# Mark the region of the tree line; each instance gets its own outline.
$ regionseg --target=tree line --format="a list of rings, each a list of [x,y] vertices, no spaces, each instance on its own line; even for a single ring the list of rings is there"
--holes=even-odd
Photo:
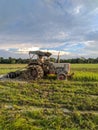
[[[79,58],[65,59],[60,59],[60,62],[63,63],[74,63],[72,64],[79,63],[87,63],[85,64],[89,63],[87,64],[92,63],[98,63],[98,57],[96,58]],[[11,57],[7,58],[0,57],[0,64],[28,64],[30,60],[31,59],[14,58]],[[50,58],[50,61],[54,62],[57,60],[54,58]]]
[[[27,64],[29,61],[29,59],[16,58],[11,58],[13,57],[6,58],[0,57],[0,64]]]
[[[91,64],[89,63],[94,64],[98,63],[98,58],[75,58],[73,59],[61,59],[60,62],[65,63],[63,62],[74,63],[72,64],[77,63],[83,64],[81,63],[85,64],[83,63],[87,64]]]

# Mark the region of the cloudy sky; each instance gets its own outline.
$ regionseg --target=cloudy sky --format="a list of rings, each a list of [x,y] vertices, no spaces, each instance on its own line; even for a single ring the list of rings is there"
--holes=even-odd
[[[58,51],[62,52],[60,53],[64,58],[83,57],[94,57],[94,58],[98,57],[98,0],[0,0],[0,56],[7,57],[20,57],[25,58],[29,56],[25,53],[31,50],[37,50],[39,49],[53,52],[54,56]]]

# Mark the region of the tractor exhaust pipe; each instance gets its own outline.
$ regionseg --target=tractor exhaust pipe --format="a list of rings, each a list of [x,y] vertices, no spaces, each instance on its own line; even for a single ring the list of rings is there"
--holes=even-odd
[[[56,62],[56,63],[60,63],[60,52],[58,52],[58,56]]]

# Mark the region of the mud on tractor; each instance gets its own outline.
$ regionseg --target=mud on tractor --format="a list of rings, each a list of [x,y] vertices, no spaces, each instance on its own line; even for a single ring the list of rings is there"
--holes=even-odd
[[[58,56],[57,63],[50,62],[50,56],[53,55],[49,52],[35,51],[30,51],[29,54],[30,58],[30,62],[29,63],[25,69],[19,70],[15,72],[11,72],[4,76],[7,78],[17,78],[31,80],[41,79],[45,77],[50,74],[52,74],[56,75],[56,76],[58,80],[62,80],[71,79],[74,73],[70,74],[70,64],[68,63],[59,63],[59,54]],[[36,55],[36,59],[35,57]]]

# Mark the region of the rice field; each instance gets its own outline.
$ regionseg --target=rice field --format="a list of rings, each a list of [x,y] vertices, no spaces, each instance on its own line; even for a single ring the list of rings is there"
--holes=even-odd
[[[71,72],[72,72],[76,73],[71,81],[61,81],[49,79],[28,82],[24,81],[0,81],[0,130],[98,130],[98,64],[75,64],[71,65]],[[20,69],[26,66],[27,65],[22,65],[17,64],[19,65],[0,65],[0,74],[3,74]]]
[[[0,64],[0,74],[5,74],[9,72],[18,70],[25,67],[27,65],[23,64]]]

